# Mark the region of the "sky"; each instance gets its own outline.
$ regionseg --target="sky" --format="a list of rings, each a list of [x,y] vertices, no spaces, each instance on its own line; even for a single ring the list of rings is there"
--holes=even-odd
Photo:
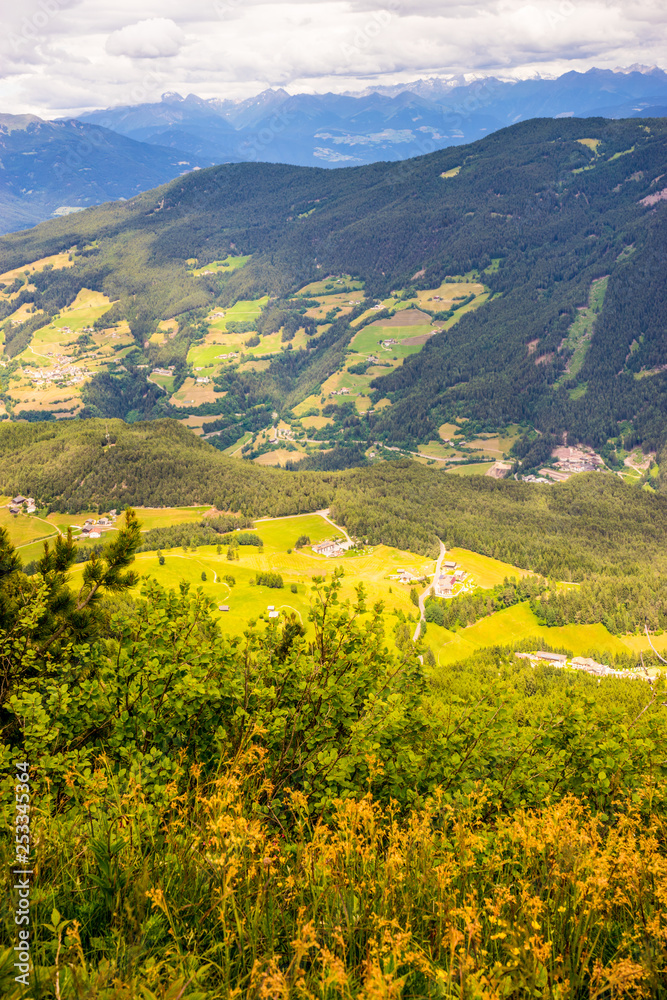
[[[205,98],[247,98],[269,87],[283,87],[291,93],[342,92],[430,77],[470,79],[494,75],[504,79],[559,75],[573,69],[667,66],[667,13],[664,0],[510,0],[388,0],[384,4],[366,0],[67,0],[0,0],[0,112],[52,118],[104,107],[158,100],[164,92],[193,93]]]

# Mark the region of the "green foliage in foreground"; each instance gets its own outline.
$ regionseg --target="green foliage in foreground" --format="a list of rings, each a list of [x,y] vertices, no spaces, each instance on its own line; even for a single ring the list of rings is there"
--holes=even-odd
[[[139,601],[98,602],[105,626],[82,643],[68,627],[47,651],[32,639],[49,610],[54,587],[67,596],[66,576],[55,577],[47,556],[28,592],[11,546],[5,541],[3,595],[23,594],[22,600],[6,600],[0,651],[7,679],[0,748],[5,801],[13,797],[13,762],[31,762],[35,885],[33,899],[35,977],[30,994],[16,987],[12,965],[15,928],[9,908],[3,910],[0,984],[9,998],[199,998],[311,996],[321,998],[437,997],[603,995],[616,983],[660,998],[664,977],[667,775],[664,683],[595,679],[530,665],[500,648],[428,678],[408,637],[394,653],[387,649],[382,605],[367,608],[362,587],[353,606],[339,601],[340,581],[316,580],[308,629],[292,616],[230,638],[223,634],[203,593],[169,592],[148,581]],[[139,539],[131,512],[128,527],[91,567],[89,586],[118,585]],[[0,841],[3,889],[9,895],[13,832],[7,810]]]

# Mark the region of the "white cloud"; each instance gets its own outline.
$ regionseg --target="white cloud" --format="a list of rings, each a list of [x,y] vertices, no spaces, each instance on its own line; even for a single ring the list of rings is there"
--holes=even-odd
[[[174,57],[185,43],[185,36],[182,30],[173,20],[165,18],[150,18],[125,27],[112,33],[109,37],[105,47],[108,54],[118,56],[127,56],[131,58],[145,58]]]
[[[158,99],[163,91],[194,92],[204,97],[243,97],[273,85],[287,86],[292,92],[359,89],[373,83],[397,83],[423,76],[481,76],[523,77],[599,67],[615,68],[636,63],[664,65],[667,48],[667,22],[663,0],[411,0],[187,0],[61,0],[2,0],[4,30],[0,40],[0,92],[4,97],[2,110],[16,113],[30,111],[49,117],[98,107]]]

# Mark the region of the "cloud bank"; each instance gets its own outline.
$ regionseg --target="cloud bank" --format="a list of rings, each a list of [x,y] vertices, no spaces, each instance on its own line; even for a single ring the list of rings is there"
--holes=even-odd
[[[611,68],[636,64],[663,65],[667,51],[667,20],[663,0],[492,0],[385,0],[196,0],[117,0],[113,5],[101,0],[24,0],[20,5],[3,0],[3,31],[0,41],[0,110],[12,113],[32,112],[48,118],[111,105],[158,99],[164,91],[194,92],[204,97],[247,97],[269,86],[283,86],[293,92],[342,91],[430,76],[450,77],[497,75],[505,78],[560,74],[570,69]]]

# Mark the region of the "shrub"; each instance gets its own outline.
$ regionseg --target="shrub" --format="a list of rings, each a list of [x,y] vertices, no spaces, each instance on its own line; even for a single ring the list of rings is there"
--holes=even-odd
[[[268,571],[264,572],[258,573],[255,581],[257,586],[265,586],[269,588],[278,589],[283,588],[284,584],[282,576],[277,573]]]
[[[260,537],[254,533],[250,532],[239,532],[232,534],[225,534],[220,540],[221,544],[248,546],[248,545],[255,546],[259,548],[263,547],[263,543]]]
[[[425,610],[425,621],[434,623],[441,626],[444,624],[444,618],[443,609],[440,603],[430,599],[426,601]]]

